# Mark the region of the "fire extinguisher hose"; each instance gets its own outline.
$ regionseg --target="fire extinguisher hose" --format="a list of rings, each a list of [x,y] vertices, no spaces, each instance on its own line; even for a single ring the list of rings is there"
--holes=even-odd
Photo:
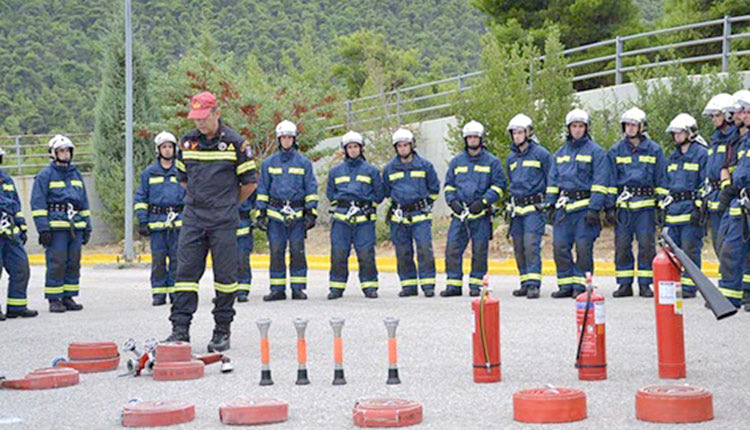
[[[490,373],[491,366],[490,361],[485,324],[485,305],[486,299],[488,292],[484,289],[483,289],[480,300],[479,311],[480,335],[482,343],[483,355],[486,369],[487,373]]]
[[[582,345],[585,333],[587,322],[589,310],[590,309],[592,292],[593,288],[589,284],[587,287],[586,305],[585,303],[584,313],[581,330],[577,347],[575,366],[576,368],[580,368],[580,362],[582,350]]]

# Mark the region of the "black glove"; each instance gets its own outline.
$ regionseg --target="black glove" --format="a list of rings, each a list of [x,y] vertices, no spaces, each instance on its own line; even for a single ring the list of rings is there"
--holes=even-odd
[[[91,231],[89,230],[84,230],[83,232],[82,239],[82,243],[83,245],[87,245],[90,239],[91,235]]]
[[[267,213],[266,209],[260,209],[257,216],[255,220],[255,227],[262,231],[267,231],[268,225],[268,220]]]
[[[484,199],[480,199],[473,202],[469,207],[469,212],[473,215],[475,215],[481,213],[487,206],[486,201],[485,203]]]
[[[609,208],[605,209],[605,222],[607,226],[615,226],[617,223],[616,213],[615,208]]]
[[[39,233],[38,242],[41,245],[46,248],[47,247],[51,245],[52,239],[52,235],[51,231],[44,231]]]
[[[700,208],[696,207],[695,207],[693,211],[690,215],[690,223],[697,226],[701,225],[702,217],[702,213]]]
[[[599,212],[591,209],[586,212],[585,217],[585,222],[591,226],[599,226],[600,224],[600,219]]]
[[[316,221],[317,217],[312,211],[305,211],[304,216],[305,226],[306,230],[310,230],[311,229],[316,225]]]
[[[463,211],[464,207],[460,201],[456,199],[456,200],[451,201],[449,205],[451,209],[456,215],[460,215]]]
[[[555,213],[556,209],[554,205],[551,204],[546,207],[545,211],[546,219],[546,223],[550,225],[554,224],[555,217]]]
[[[733,198],[737,197],[738,193],[738,188],[733,184],[731,184],[726,187],[722,189],[719,195],[719,204],[718,208],[719,212],[723,214],[729,206]]]
[[[139,224],[138,228],[138,232],[140,235],[145,237],[150,236],[150,229],[149,229],[147,224],[143,223],[145,224]]]
[[[21,231],[19,234],[19,238],[21,241],[23,245],[25,245],[27,241],[28,237],[26,232],[25,231]]]

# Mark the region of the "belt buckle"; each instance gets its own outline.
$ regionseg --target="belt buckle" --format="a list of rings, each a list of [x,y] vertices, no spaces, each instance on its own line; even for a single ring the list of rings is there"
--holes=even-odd
[[[462,222],[463,222],[467,219],[470,214],[468,206],[464,203],[462,203],[463,207],[462,213],[458,215],[459,220]]]
[[[354,221],[354,216],[362,210],[356,204],[353,200],[350,204],[350,206],[345,215],[346,219],[349,223],[353,223]]]
[[[173,228],[173,223],[176,218],[177,218],[178,214],[178,213],[173,210],[173,207],[169,207],[167,214],[167,217],[165,223],[165,227],[170,229]]]
[[[0,218],[0,231],[11,230],[10,230],[12,226],[11,218],[8,214],[3,212],[1,217]]]
[[[740,191],[739,196],[739,202],[741,206],[747,208],[750,203],[750,197],[748,197],[747,193],[746,188],[742,188]]]
[[[660,204],[661,208],[664,209],[674,202],[674,197],[670,194],[661,201]]]
[[[631,192],[627,186],[625,187],[624,187],[622,192],[618,195],[616,202],[617,206],[618,205],[629,200],[633,197],[633,193]]]
[[[516,210],[515,197],[511,196],[510,201],[509,199],[508,209],[510,213],[510,217],[513,218],[516,216]]]
[[[403,220],[403,210],[402,210],[400,205],[397,205],[397,208],[393,211],[392,220],[397,223],[401,223]]]
[[[291,201],[289,200],[285,200],[284,205],[280,211],[284,216],[284,222],[286,226],[290,225],[293,221],[293,216],[295,215],[295,211],[294,210],[291,206]]]
[[[67,208],[66,213],[68,220],[72,222],[75,216],[75,215],[79,212],[75,210],[73,205],[71,204],[73,203],[68,202],[67,204]]]
[[[555,204],[555,208],[557,209],[561,209],[565,207],[569,200],[569,197],[565,194],[561,194],[558,198]]]

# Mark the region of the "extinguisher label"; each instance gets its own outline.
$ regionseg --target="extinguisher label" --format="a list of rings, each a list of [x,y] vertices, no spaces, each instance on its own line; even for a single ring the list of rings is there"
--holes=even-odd
[[[659,293],[659,304],[664,305],[676,304],[677,300],[677,291],[678,283],[671,281],[660,281],[658,285]]]
[[[594,306],[595,312],[595,324],[599,325],[600,324],[605,324],[605,306],[604,302],[595,302]]]
[[[676,298],[674,304],[674,311],[675,315],[682,315],[683,313],[683,309],[682,288],[681,283],[677,283],[675,290],[675,296]]]

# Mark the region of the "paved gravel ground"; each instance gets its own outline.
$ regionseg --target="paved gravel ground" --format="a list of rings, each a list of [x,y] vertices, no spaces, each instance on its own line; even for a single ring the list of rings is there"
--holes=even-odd
[[[267,428],[352,428],[351,408],[357,399],[388,396],[416,400],[424,406],[423,428],[537,428],[512,421],[512,394],[518,390],[548,384],[580,388],[586,392],[589,418],[579,423],[546,426],[550,428],[652,428],[658,426],[635,420],[634,397],[638,387],[671,382],[658,380],[653,301],[637,298],[613,300],[614,278],[599,279],[607,300],[607,349],[609,380],[593,382],[579,382],[573,365],[576,341],[573,300],[549,298],[555,280],[546,276],[541,300],[532,301],[511,297],[516,277],[491,277],[491,283],[501,301],[502,383],[478,385],[471,381],[471,350],[472,316],[469,298],[397,298],[397,275],[382,273],[380,299],[366,300],[355,285],[350,285],[343,299],[332,303],[325,299],[327,272],[310,272],[309,301],[261,302],[265,287],[252,290],[250,303],[236,304],[237,314],[233,327],[231,356],[236,365],[235,373],[222,375],[215,366],[206,367],[206,377],[195,381],[157,382],[148,377],[118,378],[125,364],[116,372],[81,375],[80,385],[60,389],[28,392],[0,390],[0,428],[118,428],[120,408],[131,398],[188,400],[196,404],[196,419],[185,428],[220,428],[218,405],[239,396],[274,396],[290,402],[290,420]],[[140,342],[150,337],[164,338],[169,334],[168,307],[152,308],[146,268],[122,270],[108,267],[83,268],[81,302],[86,307],[81,313],[49,314],[42,292],[43,267],[32,267],[31,306],[42,311],[37,319],[0,321],[0,375],[15,379],[36,368],[48,366],[53,357],[65,355],[70,341],[113,340],[119,344],[131,336]],[[685,302],[687,379],[680,382],[705,387],[714,393],[715,420],[689,428],[748,429],[750,349],[750,314],[744,312],[718,323],[699,299]],[[202,282],[201,299],[191,332],[195,352],[204,352],[211,335],[211,277],[208,273]],[[308,332],[308,363],[312,385],[296,387],[296,335],[291,321],[298,316],[310,317]],[[387,365],[386,332],[382,319],[392,315],[402,320],[398,330],[401,385],[386,386]],[[332,315],[347,318],[343,333],[346,386],[331,386],[333,372],[332,331],[327,321]],[[260,367],[259,334],[254,321],[262,317],[271,318],[270,341],[274,386],[259,387]],[[258,272],[255,285],[268,285],[267,272]]]

